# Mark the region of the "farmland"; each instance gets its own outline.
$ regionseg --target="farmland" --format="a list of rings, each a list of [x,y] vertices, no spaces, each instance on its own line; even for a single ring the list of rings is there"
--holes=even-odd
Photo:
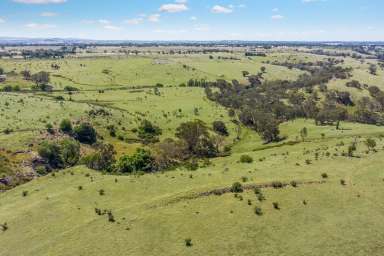
[[[379,59],[365,57],[315,55],[310,47],[274,47],[264,50],[262,56],[246,56],[244,48],[206,54],[164,54],[149,48],[136,55],[112,54],[117,49],[104,47],[92,54],[84,52],[58,59],[0,59],[0,66],[8,76],[0,85],[0,179],[15,181],[11,184],[2,183],[0,198],[0,255],[270,255],[382,255],[384,179],[384,136],[381,95],[384,88],[384,72]],[[74,165],[53,166],[51,159],[45,159],[41,149],[45,142],[56,143],[66,140],[79,140],[79,158]],[[98,152],[100,145],[81,141],[76,129],[85,123],[95,128],[97,142],[114,148],[114,162],[107,168],[95,168],[87,157]],[[156,166],[151,169],[129,169],[123,159],[142,152],[151,152]],[[194,133],[183,137],[187,124],[204,130],[200,136],[204,138],[195,150],[187,147],[175,153]],[[43,84],[22,74],[27,69],[32,76],[43,71],[49,73],[49,90],[35,88]],[[67,119],[74,126],[73,133],[63,131],[62,121]],[[140,134],[146,120],[153,131],[150,137]],[[338,53],[354,52],[350,49],[331,48]],[[338,117],[324,115],[334,110]],[[318,106],[313,113],[309,111],[313,105]],[[320,83],[310,77],[321,77]],[[258,124],[254,119],[267,121]],[[372,64],[378,69],[372,73]]]

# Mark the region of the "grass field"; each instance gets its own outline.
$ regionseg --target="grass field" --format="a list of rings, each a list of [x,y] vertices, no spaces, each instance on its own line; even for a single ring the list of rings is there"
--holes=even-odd
[[[262,66],[266,67],[265,80],[285,79],[293,80],[305,72],[265,63],[268,61],[320,61],[329,57],[283,49],[274,49],[265,57],[244,57],[241,53],[205,55],[167,55],[84,58],[68,58],[57,60],[0,60],[0,66],[8,72],[29,69],[34,73],[43,70],[51,71],[51,82],[57,91],[51,93],[27,91],[0,93],[0,157],[9,158],[5,169],[0,168],[0,178],[12,174],[8,166],[22,172],[32,171],[28,164],[35,155],[38,144],[45,140],[56,140],[59,136],[46,134],[46,124],[52,124],[56,129],[62,119],[69,118],[75,124],[81,121],[91,122],[105,142],[113,144],[119,156],[129,154],[143,145],[135,141],[137,134],[133,131],[146,118],[163,129],[160,140],[175,136],[176,129],[181,123],[197,119],[203,120],[212,131],[212,121],[222,120],[227,126],[230,134],[224,142],[233,146],[230,156],[214,158],[193,172],[181,166],[175,170],[142,175],[105,175],[81,165],[40,177],[0,194],[0,224],[7,223],[8,229],[0,232],[0,255],[207,255],[362,255],[383,255],[384,223],[384,203],[381,199],[384,195],[384,129],[379,126],[342,122],[339,130],[334,126],[317,126],[312,119],[298,119],[280,124],[281,142],[265,144],[255,131],[242,126],[237,140],[237,128],[226,108],[206,98],[204,89],[178,86],[191,78],[213,80],[220,79],[245,81],[241,71],[257,74]],[[366,89],[360,90],[346,87],[345,83],[353,79],[384,89],[383,71],[379,68],[376,76],[369,74],[369,59],[366,64],[351,58],[345,58],[344,67],[353,66],[353,77],[347,80],[335,79],[328,83],[328,88],[350,92],[354,101],[370,94]],[[12,75],[4,85],[18,85],[28,90],[32,83]],[[243,193],[235,194],[228,191],[234,182],[241,182],[246,189]],[[95,208],[112,211],[115,222],[109,222],[107,215],[96,215]],[[377,142],[376,151],[368,150],[365,140],[371,137]],[[111,115],[91,117],[89,111],[105,109]],[[260,186],[266,200],[260,200],[253,190],[254,186]],[[347,156],[348,147],[356,142],[357,150],[352,158]],[[68,85],[81,89],[69,95],[61,90]],[[245,154],[253,158],[253,163],[240,163],[240,157]],[[117,137],[111,137],[106,126],[116,126]],[[161,83],[166,86],[157,90],[142,87]],[[308,136],[303,140],[300,136],[300,129],[308,128]],[[288,185],[281,188],[273,188],[272,184],[278,182]],[[50,69],[54,62],[60,66],[59,70]],[[219,57],[236,57],[240,60],[219,59]],[[186,246],[185,239],[192,239],[192,246]],[[262,215],[255,214],[255,207],[261,208]]]
[[[212,165],[194,172],[182,170],[143,176],[105,176],[83,167],[79,167],[41,178],[0,195],[0,220],[6,220],[10,230],[3,233],[0,242],[4,255],[90,255],[112,254],[117,255],[244,255],[255,253],[259,255],[357,255],[381,255],[383,204],[380,199],[384,193],[382,168],[384,152],[366,154],[364,144],[359,142],[359,159],[332,155],[346,148],[336,145],[342,140],[346,143],[361,135],[379,135],[382,129],[345,124],[350,130],[343,139],[334,137],[337,132],[330,129],[318,130],[305,121],[287,124],[285,131],[295,131],[304,124],[308,125],[311,136],[308,141],[290,146],[286,145],[258,151],[248,151],[244,145],[238,145],[231,157],[213,160]],[[262,190],[266,198],[262,203],[258,201],[252,190],[242,194],[242,201],[231,193],[220,196],[199,196],[199,194],[217,188],[229,187],[235,181],[242,181],[246,177],[245,184],[262,184],[274,181],[288,182],[295,180],[299,182],[325,180],[324,184],[306,184],[280,189],[267,188]],[[256,159],[266,157],[265,161],[247,165],[236,163],[241,153],[248,153]],[[94,207],[112,210],[117,223],[108,223],[106,216],[97,216],[94,211]],[[254,213],[254,206],[260,206],[264,213],[261,217]],[[192,238],[193,248],[184,247],[185,238]],[[273,209],[272,202],[278,202],[281,210]],[[105,196],[98,195],[100,188],[105,190]],[[309,165],[305,164],[305,159],[312,159],[313,163]],[[315,152],[321,153],[318,160],[314,159]],[[327,150],[333,154],[329,157],[323,155]],[[347,181],[345,186],[340,185],[340,179]],[[321,173],[327,173],[329,178],[323,179]],[[28,191],[28,195],[24,198],[21,191]],[[326,133],[325,139],[321,139],[320,133]],[[23,240],[23,247],[16,246]],[[84,186],[80,192],[77,186]],[[36,239],[43,242],[35,243]]]

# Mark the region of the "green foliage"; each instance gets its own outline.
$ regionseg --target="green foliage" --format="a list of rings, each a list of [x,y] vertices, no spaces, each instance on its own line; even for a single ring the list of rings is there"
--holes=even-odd
[[[68,119],[63,119],[60,124],[59,128],[61,132],[68,134],[72,133],[73,129],[71,121]]]
[[[194,244],[192,244],[192,239],[190,238],[186,238],[185,241],[185,245],[186,247],[190,247]]]
[[[92,144],[96,142],[97,140],[97,136],[96,131],[90,123],[82,123],[74,128],[74,135],[77,140],[82,143],[88,144]]]
[[[195,156],[204,157],[211,157],[215,156],[218,152],[216,147],[215,147],[211,138],[209,135],[208,130],[204,122],[200,120],[190,121],[191,122],[182,123],[176,130],[176,136],[180,139],[186,144],[188,152]]]
[[[261,216],[263,215],[263,212],[261,208],[259,207],[255,207],[254,211],[256,215]]]
[[[104,170],[111,171],[112,169],[112,165],[114,164],[116,151],[114,149],[113,145],[109,144],[98,144],[96,147],[97,151],[85,157],[82,161],[88,168],[96,170]]]
[[[64,139],[58,143],[45,141],[38,147],[38,152],[41,157],[46,160],[49,165],[53,168],[64,168],[68,167],[73,166],[78,162],[80,154],[80,147],[79,143],[71,139]]]
[[[213,124],[213,130],[217,133],[223,136],[228,136],[229,134],[226,126],[224,122],[220,121],[214,121]]]
[[[240,160],[241,163],[251,163],[253,162],[253,158],[251,156],[247,155],[241,155]]]
[[[374,150],[377,145],[376,141],[372,138],[367,138],[365,141],[365,143],[368,148],[369,151]]]
[[[143,120],[141,124],[138,128],[137,130],[138,132],[138,137],[143,140],[144,143],[150,143],[157,142],[158,140],[158,136],[162,134],[162,130],[157,126],[153,125],[150,121],[146,120]]]
[[[240,182],[236,182],[232,184],[231,188],[231,192],[234,193],[239,193],[243,192],[243,188],[241,183]]]
[[[154,170],[154,159],[150,151],[140,148],[136,150],[136,152],[132,155],[125,155],[120,158],[116,164],[116,169],[118,172],[127,173],[133,173],[141,171],[148,172]]]

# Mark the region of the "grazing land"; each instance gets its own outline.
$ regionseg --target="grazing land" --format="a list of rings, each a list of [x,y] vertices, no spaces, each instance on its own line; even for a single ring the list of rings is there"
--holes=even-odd
[[[263,47],[155,47],[93,46],[88,49],[73,49],[62,57],[20,56],[0,59],[0,71],[7,76],[0,84],[0,253],[5,256],[20,255],[320,255],[383,255],[384,216],[384,66],[382,56],[383,48],[368,46],[289,46]],[[24,47],[4,47],[10,52],[20,52]]]

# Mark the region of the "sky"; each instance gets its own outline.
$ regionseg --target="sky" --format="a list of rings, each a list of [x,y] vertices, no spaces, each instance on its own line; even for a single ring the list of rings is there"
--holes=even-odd
[[[0,0],[0,37],[22,37],[41,38],[51,37],[93,39],[114,40],[263,40],[310,41],[384,41],[384,0]]]

